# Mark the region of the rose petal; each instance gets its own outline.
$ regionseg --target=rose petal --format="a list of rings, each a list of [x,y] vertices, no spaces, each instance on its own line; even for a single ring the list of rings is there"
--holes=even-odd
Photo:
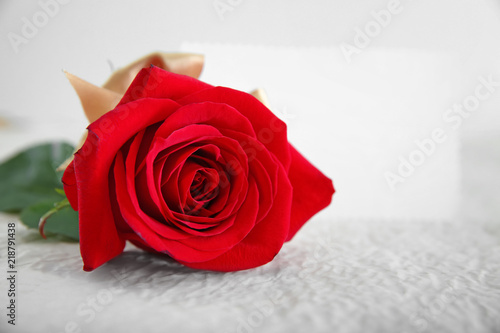
[[[249,175],[250,177],[254,177],[259,185],[260,198],[259,207],[259,213],[257,221],[259,221],[266,215],[273,205],[273,199],[276,194],[277,189],[275,185],[280,162],[276,160],[276,157],[269,152],[260,142],[253,138],[235,131],[227,131],[231,136],[239,142],[247,154],[250,168]]]
[[[92,270],[113,258],[122,252],[125,245],[125,240],[121,239],[115,226],[109,196],[109,190],[107,186],[107,178],[109,167],[111,163],[110,158],[102,155],[102,152],[106,149],[99,149],[96,154],[96,160],[83,158],[81,151],[76,152],[74,162],[78,191],[86,194],[78,196],[79,218],[79,227],[80,249],[84,265],[83,270],[88,271]],[[89,129],[88,138],[84,146],[89,144],[91,138],[100,139]]]
[[[74,164],[72,160],[66,168],[63,174],[62,181],[64,188],[65,193],[67,198],[70,203],[72,208],[76,211],[78,211],[78,189],[76,185],[76,177],[74,169]]]
[[[232,200],[228,200],[228,204],[224,208],[218,215],[211,218],[219,221],[227,217],[229,213],[241,206],[242,200],[241,195],[245,194],[247,185],[246,176],[248,173],[248,162],[245,154],[239,145],[237,141],[226,137],[197,137],[209,126],[205,125],[192,125],[174,132],[168,139],[157,138],[151,150],[148,165],[149,165],[151,182],[156,178],[152,171],[154,161],[153,156],[155,156],[164,149],[183,141],[191,142],[191,144],[197,144],[204,145],[209,143],[216,144],[221,150],[221,154],[230,158],[228,166],[225,171],[234,174],[230,182],[230,190],[229,197],[240,196]],[[175,209],[174,215],[180,220],[186,216],[175,207],[167,208],[163,207],[164,210]],[[195,216],[189,218],[195,222],[203,222],[206,218]],[[177,179],[169,189],[177,194]],[[158,200],[158,205],[164,205],[159,198],[154,201]],[[152,194],[156,196],[162,192],[157,188],[158,194]],[[174,195],[173,199],[177,199],[177,195]],[[228,151],[232,151],[231,155]]]
[[[236,213],[236,218],[233,224],[222,233],[209,236],[205,234],[199,237],[195,237],[183,240],[183,243],[193,248],[194,248],[206,251],[212,251],[232,248],[234,246],[243,240],[254,227],[256,222],[258,209],[259,196],[258,187],[254,180],[250,180],[247,194],[242,206]],[[186,261],[191,261],[188,259],[182,259]]]
[[[207,89],[201,90],[181,98],[177,102],[186,106],[193,103],[210,102],[226,104],[237,110],[250,121],[255,132],[258,140],[264,144],[266,148],[276,155],[287,171],[290,164],[290,153],[288,149],[288,144],[286,124],[277,117],[266,107],[254,97],[246,93],[228,88],[222,87],[214,87]]]
[[[114,170],[115,184],[120,183],[126,184],[126,190],[121,192],[117,190],[117,197],[126,195],[130,199],[120,199],[125,202],[130,202],[132,206],[121,206],[119,207],[125,217],[124,211],[133,211],[142,218],[142,223],[146,229],[150,228],[162,236],[174,239],[183,239],[190,236],[169,224],[165,220],[161,219],[158,213],[158,208],[155,203],[151,203],[151,195],[156,192],[150,191],[150,187],[154,188],[154,183],[150,184],[146,178],[141,178],[140,175],[135,177],[135,172],[134,168],[137,164],[136,158],[139,152],[140,142],[143,132],[136,135],[136,140],[133,141],[127,153],[124,169],[124,174],[121,173],[122,167],[116,163],[123,157],[122,149],[117,156],[115,163]],[[133,230],[136,230],[140,227],[136,226]]]
[[[292,210],[290,224],[290,230],[286,241],[291,240],[296,233],[303,225],[307,221],[314,215],[326,207],[331,203],[332,197],[335,191],[332,181],[328,178],[301,155],[294,147],[290,145],[292,160],[288,176],[293,187],[293,197]]]
[[[233,130],[237,129],[240,133],[245,134],[251,137],[257,137],[249,120],[234,108],[227,104],[208,102],[202,102],[193,104],[186,105],[180,108],[164,122],[158,131],[157,135],[163,137],[167,137],[174,131],[187,126],[198,124],[211,125],[223,134],[225,129],[229,130]]]
[[[109,195],[108,180],[108,173],[118,150],[126,143],[132,133],[136,133],[151,124],[158,122],[167,114],[178,108],[178,104],[172,101],[164,100],[145,99],[140,102],[142,112],[129,112],[138,107],[136,102],[116,108],[103,116],[89,126],[89,133],[87,139],[82,147],[75,155],[74,165],[78,192],[86,195],[78,195],[79,222],[80,228],[80,248],[84,264],[84,270],[92,270],[108,261],[123,251],[124,242],[118,235],[114,221]],[[127,117],[127,122],[121,121]],[[119,122],[121,126],[115,126]]]
[[[185,261],[181,261],[182,264],[193,268],[227,272],[252,268],[263,265],[272,260],[280,250],[288,234],[288,230],[292,200],[292,188],[286,174],[285,170],[281,168],[276,186],[278,191],[274,205],[266,217],[252,229],[252,230],[242,241],[225,253],[212,260],[197,263]]]
[[[180,257],[185,259],[190,258],[201,261],[208,260],[217,256],[224,252],[224,250],[216,251],[202,251],[193,249],[187,246],[182,242],[162,237],[151,228],[153,224],[154,220],[142,212],[133,201],[134,196],[129,196],[129,189],[123,180],[126,174],[125,163],[122,152],[120,150],[116,156],[114,171],[116,183],[116,190],[117,200],[123,217],[126,222],[140,238],[143,245],[151,248],[155,250],[169,255],[175,258]]]
[[[203,82],[188,76],[173,73],[166,71],[152,65],[151,67],[142,69],[137,75],[125,93],[118,105],[120,105],[144,98],[155,98],[176,100],[192,93],[212,87],[212,86]]]

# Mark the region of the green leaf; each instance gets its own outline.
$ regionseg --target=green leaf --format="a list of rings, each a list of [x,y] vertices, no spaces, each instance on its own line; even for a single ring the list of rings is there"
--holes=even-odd
[[[78,212],[74,211],[69,205],[55,212],[50,216],[46,222],[44,229],[45,233],[50,234],[48,233],[63,235],[74,240],[79,240],[78,223]],[[23,223],[30,228],[38,229],[39,221],[41,217],[54,208],[54,201],[46,201],[44,202],[38,203],[22,210],[20,218]]]
[[[66,143],[60,142],[37,145],[20,153],[0,164],[0,211],[18,212],[25,208],[41,201],[52,202],[56,202],[61,200],[61,196],[53,189],[58,188],[62,188],[61,177],[62,174],[55,171],[56,168],[71,155],[73,151],[73,147]]]

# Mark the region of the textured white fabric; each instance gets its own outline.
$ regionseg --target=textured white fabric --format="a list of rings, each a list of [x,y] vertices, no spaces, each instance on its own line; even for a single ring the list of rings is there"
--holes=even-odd
[[[326,220],[319,218],[312,221],[292,242],[288,243],[272,263],[253,270],[225,274],[192,270],[130,247],[125,253],[92,273],[83,272],[77,244],[42,240],[35,232],[27,231],[18,223],[18,320],[15,332],[64,332],[66,325],[78,325],[83,332],[369,332],[497,332],[500,327],[500,234],[491,234],[480,225],[454,223],[415,221]],[[5,261],[6,221],[16,219],[3,215],[0,230],[2,265]],[[5,300],[6,281],[2,278],[2,296]],[[1,318],[0,330],[7,329],[6,319]]]

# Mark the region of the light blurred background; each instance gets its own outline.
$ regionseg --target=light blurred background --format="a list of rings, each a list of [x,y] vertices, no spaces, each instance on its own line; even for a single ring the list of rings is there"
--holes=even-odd
[[[39,140],[65,139],[75,143],[86,124],[76,95],[62,73],[63,69],[96,84],[102,84],[113,70],[153,51],[182,51],[206,54],[205,69],[201,78],[215,85],[223,85],[245,90],[261,87],[265,89],[275,112],[288,123],[290,141],[333,180],[338,190],[332,206],[321,214],[334,218],[456,220],[493,222],[499,218],[500,160],[500,87],[493,84],[500,81],[500,3],[494,0],[390,1],[265,1],[261,0],[171,1],[5,1],[0,1],[0,91],[0,158]],[[488,87],[476,88],[485,80],[493,81],[492,91],[468,114],[452,121],[443,118],[454,105],[472,102],[477,88],[487,94]],[[435,129],[442,129],[446,138],[427,156],[419,153],[417,143],[429,139]],[[409,161],[411,154],[417,166],[402,176],[401,158]]]

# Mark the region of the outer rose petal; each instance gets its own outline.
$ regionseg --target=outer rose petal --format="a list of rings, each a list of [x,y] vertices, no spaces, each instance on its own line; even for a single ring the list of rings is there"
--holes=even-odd
[[[328,178],[301,155],[294,147],[290,145],[290,149],[292,160],[288,176],[293,187],[293,199],[289,233],[286,241],[291,240],[298,230],[302,227],[304,223],[321,210],[328,206],[332,200],[332,196],[335,191],[332,181]]]
[[[139,102],[133,102],[116,108],[90,124],[88,137],[81,149],[75,155],[74,164],[78,194],[80,248],[85,270],[90,271],[115,257],[123,251],[125,242],[118,234],[112,210],[109,193],[108,176],[115,155],[131,136],[150,125],[160,121],[177,109],[179,105],[171,100],[144,99]]]
[[[140,99],[149,97],[156,98],[177,100],[183,97],[202,90],[213,87],[212,86],[196,79],[188,76],[177,74],[163,70],[154,66],[150,66],[152,67],[143,69],[139,72],[119,103],[118,105],[120,105]]]
[[[76,211],[78,211],[78,190],[76,184],[76,179],[74,167],[74,161],[71,162],[66,168],[63,175],[62,180],[64,186],[64,190],[67,198],[70,203],[72,208]]]

